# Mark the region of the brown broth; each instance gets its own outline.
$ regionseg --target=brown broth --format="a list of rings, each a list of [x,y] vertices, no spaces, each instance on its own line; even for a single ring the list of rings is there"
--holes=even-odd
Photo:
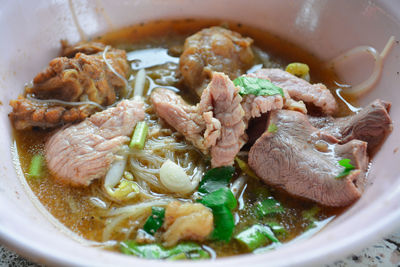
[[[48,171],[44,169],[42,178],[34,179],[27,176],[30,161],[34,154],[43,153],[44,144],[46,140],[53,132],[34,129],[27,131],[14,131],[21,165],[30,187],[43,205],[52,215],[68,228],[87,239],[97,241],[102,241],[102,233],[105,226],[105,216],[89,201],[89,197],[98,197],[102,199],[111,207],[118,207],[123,205],[135,203],[135,199],[122,204],[113,202],[104,197],[100,182],[96,182],[84,189],[66,186],[55,182]],[[279,237],[282,242],[287,242],[300,235],[310,227],[310,222],[303,218],[302,212],[316,206],[312,202],[295,198],[283,192],[278,191],[256,180],[249,178],[242,200],[247,208],[236,211],[240,221],[235,230],[235,234],[257,222],[265,223],[271,221],[278,222],[287,229],[287,234]],[[95,38],[98,41],[131,51],[137,49],[155,47],[173,48],[182,46],[185,38],[203,28],[215,25],[222,25],[220,20],[198,20],[188,19],[183,20],[157,21],[139,24]],[[323,63],[310,53],[295,45],[263,31],[237,23],[229,22],[223,22],[225,26],[244,35],[254,39],[254,45],[269,55],[271,63],[282,68],[292,61],[308,63],[311,70],[311,77],[313,82],[323,82],[329,88],[334,88],[334,81],[338,79],[331,70],[322,67]],[[271,195],[279,201],[285,209],[286,213],[260,219],[250,214],[256,202],[264,199]],[[233,240],[227,244],[207,242],[205,243],[214,249],[219,256],[227,256],[249,252]],[[341,214],[342,209],[338,209],[319,207],[320,210],[316,216],[317,221]],[[337,116],[348,115],[350,112],[345,104],[337,98],[340,108]],[[176,81],[172,81],[170,85],[178,87],[186,99],[191,99],[190,94],[185,94],[185,89]],[[177,69],[172,66],[171,71],[173,75]],[[164,67],[153,67],[154,72]]]

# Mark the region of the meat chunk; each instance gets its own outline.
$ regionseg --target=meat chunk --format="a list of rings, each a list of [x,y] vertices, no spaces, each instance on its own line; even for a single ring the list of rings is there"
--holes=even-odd
[[[225,74],[215,72],[210,83],[204,91],[202,95],[200,103],[196,106],[191,106],[186,103],[177,95],[173,92],[166,89],[158,89],[153,91],[151,95],[151,100],[157,114],[178,131],[182,133],[186,138],[205,153],[211,152],[211,162],[213,167],[225,166],[233,164],[234,158],[242,146],[245,142],[245,134],[244,111],[241,105],[241,98],[238,92],[239,90]]]
[[[311,84],[306,81],[280,69],[261,69],[253,73],[248,75],[259,78],[264,79],[268,79],[274,84],[280,87],[288,92],[289,96],[295,100],[299,100],[303,101],[307,103],[311,103],[320,108],[324,113],[328,114],[332,114],[336,111],[337,107],[336,101],[334,97],[328,89],[322,84]]]
[[[118,94],[125,86],[125,80],[120,77],[126,77],[129,70],[129,66],[126,59],[125,51],[117,49],[110,49],[107,51],[102,51],[96,54],[88,55],[78,52],[73,58],[59,57],[52,60],[47,69],[37,75],[33,80],[33,87],[27,88],[26,93],[31,94],[40,99],[57,99],[67,101],[79,101],[84,97],[92,101],[102,105],[109,105],[114,103]]]
[[[80,42],[76,44],[71,46],[67,41],[63,40],[61,41],[62,51],[61,55],[65,57],[72,58],[78,53],[82,53],[88,55],[96,54],[104,51],[106,47],[104,44],[95,42]]]
[[[351,116],[342,118],[322,117],[323,118],[315,117],[308,118],[313,126],[321,129],[330,133],[340,140],[340,143],[346,143],[352,140],[356,139],[364,141],[368,143],[368,151],[371,155],[381,145],[386,137],[392,130],[392,121],[389,115],[389,112],[391,104],[378,99],[374,101],[357,113]]]
[[[211,233],[213,229],[213,218],[212,211],[208,208],[198,203],[193,204],[191,203],[183,203],[175,201],[168,204],[165,214],[165,221],[163,227],[167,229],[163,235],[164,245],[167,246],[174,246],[178,241],[183,240],[204,241]]]
[[[203,90],[211,79],[213,71],[226,73],[232,79],[234,79],[242,74],[253,65],[254,57],[251,47],[253,40],[249,38],[244,38],[238,33],[219,27],[211,27],[202,30],[187,38],[184,45],[184,50],[180,58],[180,71],[182,75],[184,83],[193,90],[200,96]]]
[[[98,106],[102,105],[105,106],[113,104],[117,98],[126,88],[126,82],[125,78],[129,71],[129,66],[126,59],[125,51],[117,49],[108,49],[104,45],[88,43],[90,44],[83,44],[73,47],[64,48],[64,53],[70,55],[74,54],[74,58],[58,57],[52,60],[44,71],[39,73],[33,80],[33,86],[25,88],[25,94],[31,97],[20,97],[16,100],[9,102],[13,109],[9,116],[17,129],[23,129],[36,126],[49,128],[59,126],[60,124],[79,121],[99,110]],[[79,106],[72,106],[66,102],[84,102],[88,100],[94,102],[94,105],[88,105],[86,102]],[[53,115],[51,120],[46,116],[38,116],[38,114],[48,114],[49,110],[53,111],[57,109],[58,113]],[[98,51],[97,53],[88,55],[77,51],[88,51],[91,53]],[[86,46],[96,46],[89,51]],[[50,101],[54,99],[64,101],[63,103],[55,101]],[[42,100],[50,100],[45,102]]]
[[[48,168],[59,182],[76,186],[88,186],[92,180],[103,177],[116,157],[116,153],[120,150],[123,145],[129,141],[129,138],[136,123],[144,119],[144,103],[133,100],[124,100],[116,106],[95,114],[78,124],[62,129],[57,132],[46,142],[45,149],[45,155]]]
[[[98,107],[93,105],[71,106],[67,107],[62,105],[59,106],[55,105],[54,106],[37,102],[37,101],[28,99],[20,95],[17,99],[10,101],[10,104],[13,108],[13,112],[10,113],[9,116],[16,129],[21,130],[33,127],[50,128],[60,126],[66,123],[72,123],[78,121],[82,121],[96,111]]]
[[[269,125],[273,123],[277,126],[277,132],[265,132],[255,143],[251,148],[249,154],[249,165],[261,179],[267,183],[281,188],[294,195],[310,199],[327,206],[346,206],[360,197],[363,191],[368,160],[366,152],[367,143],[355,139],[343,145],[338,144],[339,140],[327,133],[314,128],[308,120],[307,116],[299,112],[286,110],[271,111]],[[335,178],[345,169],[337,163],[344,158],[350,159],[355,168],[350,174],[342,178]]]

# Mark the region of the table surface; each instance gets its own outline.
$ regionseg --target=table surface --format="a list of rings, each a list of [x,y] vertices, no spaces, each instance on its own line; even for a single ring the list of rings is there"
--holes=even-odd
[[[334,262],[330,263],[321,264],[321,266],[328,267],[357,267],[366,266],[370,267],[387,266],[395,266],[400,267],[400,230],[395,233],[383,239],[371,246],[366,248],[359,252],[353,253],[342,259],[339,259]],[[4,266],[11,267],[15,266],[22,267],[36,267],[40,266],[20,256],[0,245],[0,266]]]

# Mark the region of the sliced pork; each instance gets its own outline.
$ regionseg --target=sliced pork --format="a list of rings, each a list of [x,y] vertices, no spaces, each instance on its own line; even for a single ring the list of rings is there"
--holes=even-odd
[[[255,143],[250,149],[248,162],[250,166],[261,179],[268,184],[279,187],[294,195],[310,199],[327,206],[345,206],[358,199],[363,191],[368,160],[366,152],[367,143],[359,140],[353,140],[341,146],[335,137],[312,126],[308,120],[307,116],[299,112],[286,110],[271,111],[268,125],[276,124],[277,130],[270,132],[266,131]],[[342,178],[336,178],[345,168],[339,165],[338,161],[346,158],[350,159],[355,168],[350,174]]]
[[[184,83],[193,90],[200,96],[203,90],[211,80],[212,72],[223,72],[233,79],[241,75],[254,64],[254,55],[251,49],[251,45],[253,41],[251,38],[243,38],[240,34],[221,27],[211,27],[202,30],[187,38],[184,45],[184,50],[180,58],[180,71],[182,75]]]
[[[196,106],[191,106],[186,103],[178,96],[173,92],[166,89],[158,89],[153,91],[151,95],[151,100],[157,114],[178,131],[180,132],[197,147],[206,153],[210,150],[212,159],[211,163],[213,167],[232,165],[234,158],[242,146],[245,142],[245,134],[244,111],[241,105],[242,98],[238,95],[239,90],[225,74],[215,72],[210,83],[204,91],[202,95],[200,103]]]
[[[66,45],[63,52],[72,57],[58,57],[49,62],[49,66],[43,71],[38,74],[33,80],[33,86],[25,88],[25,94],[31,97],[20,96],[18,99],[10,101],[13,111],[9,114],[10,118],[14,125],[18,130],[34,127],[50,128],[59,126],[66,123],[81,121],[98,110],[100,105],[106,106],[114,103],[119,95],[126,89],[126,82],[125,78],[129,71],[129,67],[124,50],[110,48],[105,52],[106,46],[95,43],[86,43],[71,47]],[[80,105],[68,105],[69,102],[85,102],[92,101],[94,105],[83,103]],[[64,103],[54,101],[44,102],[44,100],[61,100],[68,103]],[[91,53],[86,54],[82,52]]]
[[[336,111],[337,107],[336,101],[334,97],[326,86],[322,84],[311,84],[303,79],[297,77],[283,70],[279,69],[275,69],[260,69],[248,76],[256,77],[262,79],[267,79],[277,86],[287,91],[290,97],[298,101],[303,101],[307,103],[311,103],[322,110],[325,114],[332,114]]]
[[[45,155],[48,168],[59,182],[76,186],[88,186],[92,180],[105,176],[111,164],[117,158],[117,153],[129,140],[134,127],[137,122],[143,120],[145,115],[144,110],[144,103],[133,100],[124,100],[115,107],[110,108],[102,112],[96,113],[82,122],[60,130],[53,135],[46,143],[45,148]]]
[[[362,140],[368,143],[368,152],[373,153],[383,142],[386,137],[392,130],[392,121],[389,115],[389,112],[391,104],[387,102],[378,99],[374,101],[354,115],[342,118],[324,117],[310,117],[309,120],[314,126],[330,133],[340,140],[340,143],[346,143],[354,139]]]

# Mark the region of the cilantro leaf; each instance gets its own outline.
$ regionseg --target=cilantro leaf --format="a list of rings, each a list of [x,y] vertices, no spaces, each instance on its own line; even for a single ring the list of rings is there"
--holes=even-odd
[[[356,167],[351,164],[350,163],[351,160],[349,159],[343,159],[338,161],[339,165],[343,166],[344,168],[345,169],[334,178],[339,179],[340,179],[346,176]]]
[[[237,78],[232,82],[236,85],[235,86],[240,86],[240,90],[239,94],[242,95],[246,95],[251,94],[257,96],[261,96],[265,95],[269,96],[276,95],[280,94],[283,98],[284,94],[283,89],[279,87],[270,82],[269,80],[252,77],[241,76]]]

